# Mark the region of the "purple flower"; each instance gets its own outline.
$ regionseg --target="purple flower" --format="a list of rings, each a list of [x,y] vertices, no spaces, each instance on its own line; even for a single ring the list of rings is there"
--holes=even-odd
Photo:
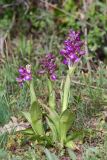
[[[40,64],[41,68],[38,72],[38,74],[42,75],[43,74],[47,74],[50,79],[52,80],[56,80],[57,78],[55,72],[55,71],[57,67],[55,63],[56,59],[56,58],[53,54],[49,53],[48,54],[47,53],[45,57],[41,59]]]
[[[26,81],[30,81],[32,78],[31,70],[31,66],[30,65],[26,65],[26,68],[22,67],[20,67],[18,71],[19,72],[19,76],[20,77],[16,78],[16,80],[19,84],[21,88],[22,87],[24,82]]]
[[[67,40],[64,41],[64,49],[61,50],[60,53],[64,58],[63,61],[63,63],[67,65],[71,65],[78,62],[83,55],[85,55],[84,47],[84,43],[85,42],[81,41],[80,36],[80,32],[75,32],[77,31],[70,30]]]

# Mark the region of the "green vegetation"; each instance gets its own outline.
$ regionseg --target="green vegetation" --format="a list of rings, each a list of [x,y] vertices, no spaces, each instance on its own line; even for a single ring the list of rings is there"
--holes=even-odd
[[[26,1],[22,0],[19,1],[15,0],[1,0],[0,3],[0,160],[40,160],[38,159],[48,160],[107,160],[107,154],[106,152],[107,148],[107,88],[107,43],[106,45],[107,37],[107,0],[85,0],[81,1],[73,0],[58,1],[58,0],[39,1],[31,0]],[[62,92],[63,86],[67,71],[67,67],[60,63],[62,59],[59,52],[63,46],[63,42],[70,28],[81,31],[82,38],[85,42],[85,48],[86,54],[76,68],[75,73],[72,77],[69,96],[68,107],[72,113],[68,110],[60,115],[61,101],[60,96]],[[54,84],[57,108],[55,112],[52,111],[47,117],[47,121],[44,119],[47,113],[43,107],[46,107],[54,101],[51,96],[48,96],[48,92],[52,93],[50,86],[47,87],[46,82],[46,77],[37,75],[36,73],[39,68],[39,60],[47,53],[54,53],[57,57],[56,62],[59,69],[57,72],[57,79]],[[33,91],[29,89],[28,85],[26,82],[21,89],[16,81],[16,77],[18,77],[18,68],[21,66],[26,66],[27,64],[31,64],[34,81],[34,89],[38,101],[31,101]],[[59,120],[62,122],[61,129],[57,128],[59,133],[59,138],[54,130]],[[32,123],[28,123],[25,117],[28,119],[29,109],[32,119]],[[70,145],[61,145],[60,139],[62,143],[71,140]],[[68,126],[64,126],[64,121],[67,121]],[[38,123],[35,123],[38,118],[39,117]],[[65,134],[61,135],[61,131]],[[64,133],[64,127],[65,127],[65,133]]]

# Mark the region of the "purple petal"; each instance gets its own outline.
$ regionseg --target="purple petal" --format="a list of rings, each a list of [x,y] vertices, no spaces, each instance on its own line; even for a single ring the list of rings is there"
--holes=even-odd
[[[20,75],[21,74],[25,72],[25,68],[21,67],[20,67],[18,71],[19,71]]]
[[[16,81],[20,83],[24,80],[20,77],[15,79],[17,80]]]
[[[31,75],[27,75],[22,79],[25,81],[30,81],[32,79]]]
[[[72,54],[69,56],[71,60],[75,59],[76,57],[76,55],[74,54]]]
[[[39,69],[38,74],[44,74],[45,72],[45,70],[40,70]]]
[[[74,61],[74,63],[76,63],[80,61],[80,58],[77,57]]]
[[[66,50],[64,49],[63,48],[60,52],[61,56],[62,55],[66,54]]]
[[[82,56],[83,55],[85,55],[85,51],[83,50],[78,53]]]
[[[67,65],[68,64],[68,60],[66,59],[64,59],[63,62],[63,64]]]
[[[57,79],[55,74],[53,74],[50,76],[51,80],[56,80]]]

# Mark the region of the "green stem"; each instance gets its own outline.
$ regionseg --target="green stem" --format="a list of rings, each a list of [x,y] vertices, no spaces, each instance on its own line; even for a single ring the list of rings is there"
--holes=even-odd
[[[70,86],[70,79],[72,76],[76,67],[77,66],[72,66],[74,67],[70,67],[67,74],[65,83],[64,88],[63,94],[62,105],[62,112],[66,110],[68,107],[69,98]]]
[[[56,102],[55,97],[55,91],[53,90],[53,86],[51,81],[48,79],[48,83],[49,97],[49,106],[53,109],[55,109],[56,104],[55,100]]]
[[[34,89],[33,81],[31,81],[30,84],[30,93],[31,101],[31,105],[37,100]]]

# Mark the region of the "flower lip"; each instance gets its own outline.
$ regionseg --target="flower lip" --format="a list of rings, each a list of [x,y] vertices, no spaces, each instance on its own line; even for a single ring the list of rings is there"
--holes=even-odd
[[[55,74],[53,74],[49,77],[53,80],[56,80],[57,78]]]
[[[25,71],[26,70],[22,67],[20,67],[18,71],[20,74],[24,73]]]

